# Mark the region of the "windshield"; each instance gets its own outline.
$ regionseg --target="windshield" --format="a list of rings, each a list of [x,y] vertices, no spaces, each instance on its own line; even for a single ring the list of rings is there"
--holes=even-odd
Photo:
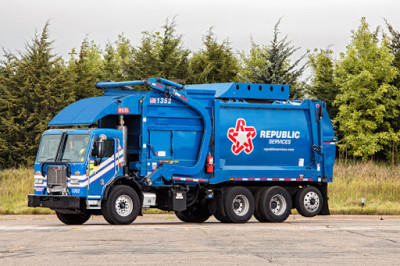
[[[75,135],[67,135],[67,136],[64,147],[62,148],[60,157],[61,162],[83,162],[85,159],[87,152],[88,144],[89,146],[90,135],[77,135],[73,134]]]
[[[38,162],[54,161],[56,156],[57,150],[61,139],[61,135],[44,135],[40,144],[37,159]]]

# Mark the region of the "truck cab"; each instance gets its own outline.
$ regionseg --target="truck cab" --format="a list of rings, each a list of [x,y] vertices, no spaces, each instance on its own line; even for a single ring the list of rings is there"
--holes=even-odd
[[[113,181],[117,176],[123,175],[123,134],[120,130],[114,129],[52,129],[45,132],[42,137],[34,167],[35,173],[35,183],[34,194],[44,196],[55,195],[54,201],[50,200],[47,202],[53,207],[58,208],[52,205],[57,199],[61,205],[64,199],[69,199],[68,204],[79,209],[83,203],[81,199],[86,199],[85,205],[91,207],[100,206],[100,201],[106,185]],[[42,202],[43,207],[46,207],[46,203]],[[56,198],[62,196],[64,198]]]

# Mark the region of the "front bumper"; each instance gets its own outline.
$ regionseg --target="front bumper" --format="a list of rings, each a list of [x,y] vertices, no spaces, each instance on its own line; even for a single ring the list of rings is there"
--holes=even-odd
[[[28,195],[28,207],[44,207],[52,209],[81,209],[82,206],[83,208],[84,201],[85,199],[78,196],[74,196],[52,195],[36,195],[30,194],[32,195]]]

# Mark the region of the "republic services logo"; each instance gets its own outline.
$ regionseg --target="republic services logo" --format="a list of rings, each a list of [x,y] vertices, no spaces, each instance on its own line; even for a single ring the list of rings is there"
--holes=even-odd
[[[256,136],[256,131],[254,127],[250,126],[246,126],[246,121],[242,118],[238,118],[240,119],[237,119],[235,128],[229,128],[227,134],[228,137],[233,143],[231,147],[232,152],[236,155],[240,154],[244,149],[245,154],[249,154],[253,151],[254,147],[252,141]]]

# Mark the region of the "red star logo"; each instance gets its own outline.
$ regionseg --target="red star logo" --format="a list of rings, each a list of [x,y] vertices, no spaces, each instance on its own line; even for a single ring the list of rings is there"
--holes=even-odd
[[[233,143],[231,148],[232,152],[236,155],[240,154],[243,149],[246,154],[250,154],[253,150],[253,145],[252,141],[256,136],[256,131],[254,127],[250,126],[246,126],[246,121],[242,118],[238,118],[240,119],[237,119],[235,128],[229,128],[228,131],[228,137]]]

